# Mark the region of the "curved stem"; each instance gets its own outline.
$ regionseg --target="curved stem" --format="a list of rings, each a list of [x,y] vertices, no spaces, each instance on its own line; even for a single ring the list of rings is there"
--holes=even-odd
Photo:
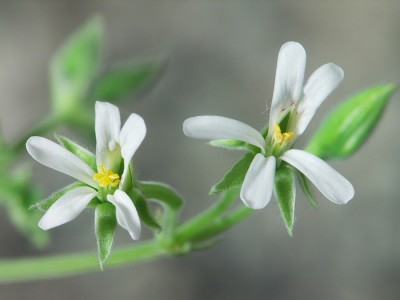
[[[156,239],[138,244],[133,246],[114,250],[112,254],[105,265],[105,268],[118,266],[135,262],[153,259],[168,254],[175,254],[173,249],[178,248],[184,243],[194,246],[199,242],[212,238],[224,231],[232,227],[246,218],[254,211],[246,207],[242,206],[226,216],[223,215],[237,197],[238,190],[232,190],[224,193],[216,204],[212,207],[193,219],[176,228],[171,241],[171,250],[167,249]],[[34,258],[23,258],[11,260],[0,260],[0,283],[4,283],[55,278],[96,271],[99,267],[96,253],[92,252]],[[171,218],[176,216],[172,213]]]
[[[238,194],[238,190],[228,190],[220,197],[219,201],[207,210],[200,214],[196,217],[189,221],[183,224],[178,228],[174,239],[178,242],[185,241],[189,240],[190,238],[200,232],[206,227],[207,227],[214,222],[215,218],[220,217],[233,203],[235,201]]]
[[[68,255],[62,255],[34,258],[26,258],[11,260],[0,260],[0,283],[4,283],[34,280],[55,278],[68,276],[76,274],[90,272],[100,270],[96,253],[92,252],[81,253]],[[105,265],[105,268],[114,267],[125,264],[152,259],[164,254],[155,241],[151,241],[120,249],[114,250],[111,256]]]
[[[213,223],[208,226],[209,227],[204,228],[191,237],[191,241],[199,241],[208,239],[212,238],[225,231],[229,229],[238,223],[245,219],[255,211],[245,206],[242,206],[235,211],[231,214],[225,217],[220,218]]]

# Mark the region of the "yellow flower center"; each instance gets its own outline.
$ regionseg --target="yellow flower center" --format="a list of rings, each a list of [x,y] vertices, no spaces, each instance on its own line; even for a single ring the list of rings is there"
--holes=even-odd
[[[288,132],[282,133],[281,130],[280,126],[277,124],[275,124],[274,127],[274,132],[273,137],[275,142],[280,145],[290,140],[295,134],[294,132]]]
[[[100,172],[97,173],[93,175],[93,179],[94,179],[99,183],[100,187],[106,187],[109,185],[111,185],[111,187],[117,187],[120,182],[120,177],[118,174],[114,173],[110,170],[106,170],[104,166],[100,166]]]

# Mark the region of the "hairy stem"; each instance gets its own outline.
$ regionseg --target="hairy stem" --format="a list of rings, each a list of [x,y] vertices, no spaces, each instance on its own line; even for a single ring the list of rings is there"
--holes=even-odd
[[[200,232],[206,227],[207,227],[214,222],[215,218],[220,217],[233,203],[236,199],[239,190],[230,190],[223,193],[218,202],[211,207],[207,210],[182,225],[178,228],[174,239],[178,242],[185,241],[189,240],[190,238]]]
[[[24,258],[12,260],[0,260],[0,283],[18,282],[23,281],[45,279],[64,277],[76,274],[96,271],[100,270],[96,253],[91,252],[82,253],[66,255],[62,255],[34,258]],[[105,269],[139,261],[143,261],[155,258],[164,254],[155,241],[140,243],[130,247],[114,250],[112,254],[105,265]]]
[[[252,213],[251,209],[242,206],[230,213],[225,213],[237,197],[238,190],[232,190],[224,193],[216,204],[201,214],[178,227],[174,231],[174,226],[170,227],[171,232],[166,235],[167,239],[171,238],[171,243],[170,247],[165,248],[165,245],[160,244],[160,240],[156,239],[120,249],[115,249],[105,265],[105,270],[109,267],[115,267],[141,261],[149,260],[169,254],[177,254],[176,250],[184,243],[194,246],[199,242],[213,238],[237,224],[246,218]],[[63,277],[100,270],[96,253],[92,252],[34,258],[22,258],[10,260],[0,260],[0,283],[5,283],[56,278]],[[168,222],[174,223],[176,215],[173,213],[168,214]]]

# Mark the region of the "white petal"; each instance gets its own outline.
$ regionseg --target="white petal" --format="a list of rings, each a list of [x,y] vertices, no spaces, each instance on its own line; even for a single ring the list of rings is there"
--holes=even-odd
[[[97,166],[104,165],[108,169],[112,169],[111,165],[110,160],[112,161],[111,152],[115,150],[119,142],[119,138],[121,126],[120,116],[119,109],[114,105],[107,102],[101,102],[97,101],[95,105],[95,122],[96,144],[96,158]]]
[[[299,116],[296,133],[302,134],[314,115],[317,109],[326,98],[339,84],[343,80],[344,74],[342,69],[338,66],[332,63],[328,63],[317,69],[310,77],[304,88],[304,94],[303,98],[299,104],[297,109]]]
[[[202,139],[229,139],[238,140],[249,143],[260,148],[264,153],[264,148],[265,142],[263,137],[257,130],[246,124],[236,120],[224,117],[216,116],[197,116],[185,120],[183,124],[183,130],[186,135],[190,137]]]
[[[284,153],[281,159],[287,162],[297,169],[307,177],[317,188],[323,195],[331,201],[337,204],[345,204],[353,198],[354,194],[354,189],[351,183],[344,177],[324,161],[314,155],[304,151],[295,149],[293,149]]]
[[[270,113],[270,123],[271,129],[274,124],[278,124],[286,114],[291,103],[296,103],[301,98],[303,86],[305,68],[306,64],[306,53],[301,44],[294,42],[286,42],[281,48],[278,58],[276,73],[274,90]]]
[[[130,162],[134,154],[142,142],[146,134],[146,127],[143,118],[136,114],[131,114],[124,125],[120,133],[120,138],[121,154],[124,160],[124,169],[121,180],[121,186],[123,186],[129,167]]]
[[[45,138],[34,136],[29,138],[26,144],[27,151],[36,161],[48,167],[73,177],[93,187],[97,187],[97,182],[91,177],[94,175],[94,171],[83,161],[79,158],[61,146]]]
[[[58,199],[47,211],[44,216],[40,220],[38,225],[41,229],[45,230],[50,229],[68,222],[76,218],[86,207],[91,200],[97,195],[97,191],[89,187],[79,187],[68,192]]]
[[[248,170],[240,192],[240,197],[246,206],[255,209],[260,209],[266,206],[269,202],[271,198],[273,190],[275,172],[276,164],[276,160],[274,156],[271,156],[267,158],[260,154],[257,154],[254,158]]]
[[[129,232],[131,238],[135,240],[139,238],[141,230],[140,219],[138,215],[137,211],[132,201],[126,193],[121,190],[116,190],[114,195],[108,195],[107,197],[108,201],[112,203],[116,208],[116,216],[118,224]]]

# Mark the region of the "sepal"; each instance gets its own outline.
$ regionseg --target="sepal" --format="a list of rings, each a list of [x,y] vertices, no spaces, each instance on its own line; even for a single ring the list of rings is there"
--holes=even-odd
[[[150,212],[150,209],[147,202],[144,197],[140,192],[139,190],[133,189],[131,192],[127,193],[133,201],[136,208],[141,221],[154,231],[159,232],[161,231],[161,227],[157,220],[154,218]]]
[[[296,192],[294,176],[292,168],[286,163],[282,162],[276,171],[275,176],[275,185],[274,189],[277,202],[281,212],[282,217],[289,235],[291,236],[293,228],[295,216],[294,210],[295,208],[295,196]]]
[[[45,212],[61,197],[68,192],[76,188],[80,187],[85,186],[85,184],[79,181],[77,181],[57,191],[52,194],[47,198],[35,204],[30,206],[30,209],[36,209]],[[92,200],[92,201],[96,201],[96,198]]]
[[[219,140],[211,140],[209,143],[210,145],[215,147],[222,148],[230,150],[248,150],[247,145],[247,143],[238,140],[226,139],[223,139]]]
[[[224,176],[224,177],[211,188],[210,194],[217,194],[227,190],[231,188],[237,188],[241,186],[252,161],[255,155],[252,153],[247,153],[243,158],[236,162],[228,172]]]
[[[115,232],[117,223],[116,217],[115,206],[108,202],[104,202],[96,206],[95,217],[95,230],[97,242],[98,250],[98,258],[101,269],[103,269],[103,265],[109,256],[111,252]]]
[[[317,203],[316,198],[309,181],[305,175],[300,172],[297,172],[297,177],[300,183],[300,185],[309,202],[312,207],[317,208]]]
[[[61,135],[55,134],[55,137],[61,146],[62,146],[69,151],[74,154],[82,160],[96,172],[97,172],[96,159],[95,155],[88,150],[69,139]]]

